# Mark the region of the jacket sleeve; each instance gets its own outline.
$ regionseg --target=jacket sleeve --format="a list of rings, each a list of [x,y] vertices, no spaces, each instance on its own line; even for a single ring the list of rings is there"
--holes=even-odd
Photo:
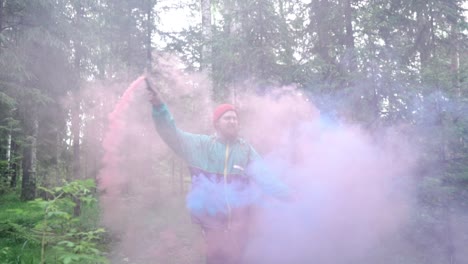
[[[178,155],[189,163],[193,162],[194,157],[196,157],[196,151],[200,149],[203,142],[209,137],[205,135],[194,134],[186,132],[182,130],[177,127],[173,118],[166,105],[163,104],[158,106],[153,106],[152,113],[153,120],[157,131],[160,136],[171,149]]]
[[[278,174],[273,170],[269,168],[269,167],[260,155],[256,151],[253,147],[250,147],[249,162],[247,173],[263,192],[276,198],[285,200],[289,199],[292,194],[290,189],[285,183],[281,181]]]

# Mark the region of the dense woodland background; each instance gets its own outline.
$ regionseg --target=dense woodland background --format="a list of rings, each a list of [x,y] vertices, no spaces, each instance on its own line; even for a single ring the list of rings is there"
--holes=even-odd
[[[119,96],[131,81],[168,54],[176,55],[184,65],[181,71],[206,74],[213,101],[235,101],[237,95],[252,87],[259,93],[267,93],[270,88],[294,84],[325,114],[348,122],[360,124],[372,133],[387,127],[401,126],[419,146],[421,154],[416,177],[419,209],[413,214],[411,227],[403,234],[411,243],[411,249],[404,253],[400,252],[399,263],[467,263],[468,221],[468,36],[467,2],[459,0],[202,0],[169,1],[165,0],[0,0],[0,209],[0,263],[45,263],[52,249],[54,261],[62,263],[100,263],[106,261],[103,254],[110,239],[95,223],[84,224],[83,214],[98,214],[94,201],[96,197],[91,179],[96,179],[101,165],[102,151],[100,144],[105,133],[107,116]],[[168,11],[189,13],[186,26],[180,31],[170,31],[161,16]],[[115,98],[91,96],[111,87],[116,88]]]

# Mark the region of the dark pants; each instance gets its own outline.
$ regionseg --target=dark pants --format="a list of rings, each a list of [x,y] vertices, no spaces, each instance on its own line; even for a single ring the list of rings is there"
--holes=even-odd
[[[206,264],[242,264],[242,260],[248,239],[249,215],[249,208],[244,209],[238,209],[232,210],[230,218],[225,216],[209,216],[205,215],[202,217],[194,217],[194,222],[201,226],[206,246]]]

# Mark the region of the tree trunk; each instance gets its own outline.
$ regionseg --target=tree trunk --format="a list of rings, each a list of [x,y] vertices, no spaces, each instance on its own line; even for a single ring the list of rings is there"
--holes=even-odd
[[[431,26],[432,20],[427,13],[430,13],[430,10],[421,10],[416,14],[418,26],[417,30],[417,34],[415,37],[415,46],[419,52],[421,67],[421,71],[422,73],[426,72],[431,55],[431,51],[429,46],[431,34],[431,29],[433,25]]]
[[[2,181],[2,185],[6,186],[8,182],[10,179],[11,161],[11,148],[12,138],[11,131],[8,131],[8,133],[6,137],[7,138],[7,142],[5,147],[6,149],[5,157],[7,164],[6,162],[6,167],[4,173],[4,174],[1,180]]]
[[[315,8],[315,19],[316,19],[315,23],[317,27],[317,39],[316,50],[319,55],[322,59],[322,60],[328,64],[332,64],[333,60],[329,54],[330,38],[329,26],[327,22],[326,24],[328,14],[331,10],[330,9],[328,0],[323,0],[319,1],[318,0],[316,5],[311,5],[311,8]]]
[[[80,127],[81,123],[79,109],[79,102],[75,103],[77,104],[72,110],[72,118],[71,122],[72,138],[73,136],[72,143],[73,156],[72,167],[72,179],[80,179],[81,177],[80,154]]]
[[[39,123],[36,115],[34,115],[32,122],[31,133],[28,144],[24,147],[23,162],[23,176],[22,183],[21,198],[27,201],[32,200],[36,198],[36,169],[37,159],[36,155],[37,151],[37,143],[38,129]]]
[[[451,42],[450,44],[452,48],[450,49],[452,80],[452,85],[456,92],[458,97],[461,97],[462,95],[461,87],[460,82],[460,56],[459,52],[458,33],[458,25],[455,23],[451,25],[451,39],[450,37]]]
[[[77,74],[76,79],[77,85],[73,100],[74,104],[72,107],[71,121],[72,143],[73,156],[72,167],[72,176],[74,180],[82,178],[81,171],[80,143],[81,121],[81,102],[80,98],[81,74],[81,62],[83,54],[82,40],[79,36],[74,39],[75,46],[75,50],[74,67]],[[75,26],[78,30],[80,28],[83,15],[83,8],[80,2],[78,1],[75,6],[76,14]],[[74,215],[76,216],[80,215],[81,209],[81,203],[77,198],[75,201],[76,205],[74,209]]]
[[[127,26],[123,29],[125,30],[124,33],[127,39],[126,60],[127,67],[126,72],[127,70],[127,76],[131,76],[131,71],[133,64],[133,60],[132,55],[133,53],[132,48],[134,44],[133,45],[133,41],[131,29],[130,30]],[[132,17],[132,9],[128,7],[126,11],[127,12],[126,16],[131,17]]]
[[[309,12],[311,25],[309,29],[309,34],[316,36],[316,40],[312,47],[314,51],[323,62],[323,69],[321,73],[322,77],[322,81],[328,82],[333,81],[336,67],[336,61],[332,54],[333,45],[332,42],[333,35],[331,21],[332,21],[331,17],[334,16],[332,6],[330,0],[319,0],[313,1],[309,4]]]
[[[215,93],[213,85],[212,76],[212,24],[211,15],[212,17],[211,10],[211,0],[201,0],[202,25],[202,41],[201,64],[201,71],[206,75],[207,81],[207,85],[211,92],[210,98],[214,98]]]
[[[81,178],[80,171],[80,130],[81,125],[80,114],[81,110],[80,97],[81,68],[82,52],[82,47],[81,40],[79,37],[74,39],[75,46],[75,50],[74,67],[77,74],[76,78],[77,84],[75,95],[73,99],[74,104],[72,108],[71,123],[72,138],[73,161],[72,163],[73,179],[77,179]],[[75,7],[76,11],[76,19],[75,23],[76,29],[80,27],[83,14],[83,10],[81,4],[77,3]]]
[[[14,140],[12,140],[11,145],[11,155],[12,157],[10,163],[11,164],[10,173],[11,177],[10,178],[10,186],[11,188],[15,188],[17,184],[17,180],[18,166],[16,158],[16,155],[18,151],[18,146]]]
[[[226,40],[231,38],[239,33],[240,25],[236,24],[237,20],[235,14],[234,0],[224,0],[222,9],[223,19],[223,28],[222,37]],[[216,100],[220,98],[224,93],[225,89],[229,89],[225,82],[219,80],[212,80],[212,98]],[[237,103],[237,95],[236,84],[231,87],[232,90],[227,93],[232,96],[231,102],[235,104]],[[233,48],[231,43],[228,43],[225,48],[230,52]],[[232,68],[232,62],[229,66],[229,68]],[[213,70],[213,64],[211,64],[211,70]],[[213,59],[210,60],[213,62]],[[204,0],[202,0],[203,4]],[[213,56],[213,54],[210,55]]]
[[[348,63],[349,71],[351,72],[355,72],[357,67],[356,65],[355,52],[355,46],[354,33],[352,24],[353,18],[352,11],[351,0],[344,0],[343,3],[345,26],[345,40],[346,52]]]
[[[73,159],[72,163],[72,167],[73,181],[82,178],[81,173],[80,140],[80,130],[81,123],[79,111],[80,109],[78,101],[76,106],[72,110],[72,120],[71,127],[73,140],[72,141]],[[74,216],[79,216],[81,212],[81,203],[79,199],[73,199],[76,204],[74,208]]]
[[[8,167],[10,166],[9,163],[10,165],[11,159],[11,152],[12,136],[11,131],[9,131],[7,137],[6,155],[6,159],[8,163]]]
[[[146,17],[147,21],[146,22],[147,30],[146,41],[147,69],[151,71],[152,65],[152,43],[153,23],[152,11],[154,5],[152,0],[147,0],[148,2],[146,13]]]
[[[60,155],[62,147],[62,143],[61,145],[62,139],[61,134],[57,128],[55,131],[55,144],[53,164],[53,168],[51,168],[51,172],[48,177],[50,177],[53,175],[53,179],[50,179],[49,183],[51,183],[51,186],[55,186],[60,182],[62,175],[61,176],[60,163]]]
[[[355,47],[354,42],[354,38],[353,33],[354,35],[352,24],[353,17],[352,16],[352,11],[351,0],[344,0],[344,13],[345,25],[346,33],[345,44],[347,49],[354,49]]]
[[[233,21],[232,12],[232,0],[226,0],[222,2],[224,2],[223,13],[223,23],[224,21],[223,28],[223,32],[226,37],[227,37],[230,35]],[[205,0],[202,0],[202,4],[203,2]]]
[[[202,26],[202,34],[203,40],[201,62],[201,70],[205,72],[207,75],[211,75],[212,69],[211,65],[212,51],[212,44],[211,46],[212,38],[212,32],[211,9],[211,0],[201,0]]]

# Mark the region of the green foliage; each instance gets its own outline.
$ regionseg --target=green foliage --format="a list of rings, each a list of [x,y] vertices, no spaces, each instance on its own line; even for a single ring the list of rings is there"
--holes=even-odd
[[[105,263],[106,261],[101,252],[97,247],[97,242],[104,230],[99,228],[99,229],[87,231],[80,231],[78,228],[79,219],[73,216],[73,209],[76,205],[73,199],[79,199],[85,206],[97,202],[92,195],[92,189],[96,187],[92,179],[87,180],[73,181],[60,187],[56,187],[51,190],[45,188],[41,188],[52,196],[53,198],[49,200],[38,199],[33,202],[43,209],[45,213],[43,221],[40,222],[34,227],[42,233],[41,243],[42,249],[42,254],[41,258],[45,261],[46,257],[57,256],[62,263],[86,263],[92,260],[96,263]],[[49,253],[44,252],[49,245],[53,245]]]
[[[6,160],[0,160],[0,195],[1,195],[7,192],[9,188],[9,182],[7,181],[9,173],[10,173],[9,162]]]
[[[0,112],[2,113],[6,113],[13,109],[16,103],[14,99],[2,92],[0,92]]]
[[[73,216],[73,209],[75,205],[75,199],[81,199],[84,208],[93,207],[97,204],[92,192],[95,187],[93,180],[82,180],[66,183],[62,186],[51,189],[40,188],[48,193],[51,198],[46,200],[39,199],[26,203],[21,203],[12,194],[5,202],[10,205],[2,210],[5,221],[0,222],[0,233],[4,238],[0,242],[5,244],[5,248],[0,254],[4,255],[7,260],[13,263],[23,263],[17,260],[22,259],[36,263],[107,263],[99,244],[104,233],[104,229],[92,226],[88,223],[82,223],[81,219],[88,218],[92,215]],[[90,217],[96,220],[98,216]],[[92,213],[96,211],[88,211]]]
[[[13,192],[11,192],[2,196],[0,201],[0,247],[1,249],[0,256],[1,263],[38,263],[40,259],[40,241],[37,234],[31,231],[34,227],[43,217],[43,211],[37,205],[20,201],[17,194]]]
[[[76,229],[72,229],[65,233],[64,238],[60,241],[53,247],[54,251],[54,254],[58,255],[59,260],[66,264],[71,263],[107,263],[106,259],[98,248],[98,244],[95,242],[100,240],[102,234],[106,231],[101,228],[92,231],[84,232],[78,232]]]

